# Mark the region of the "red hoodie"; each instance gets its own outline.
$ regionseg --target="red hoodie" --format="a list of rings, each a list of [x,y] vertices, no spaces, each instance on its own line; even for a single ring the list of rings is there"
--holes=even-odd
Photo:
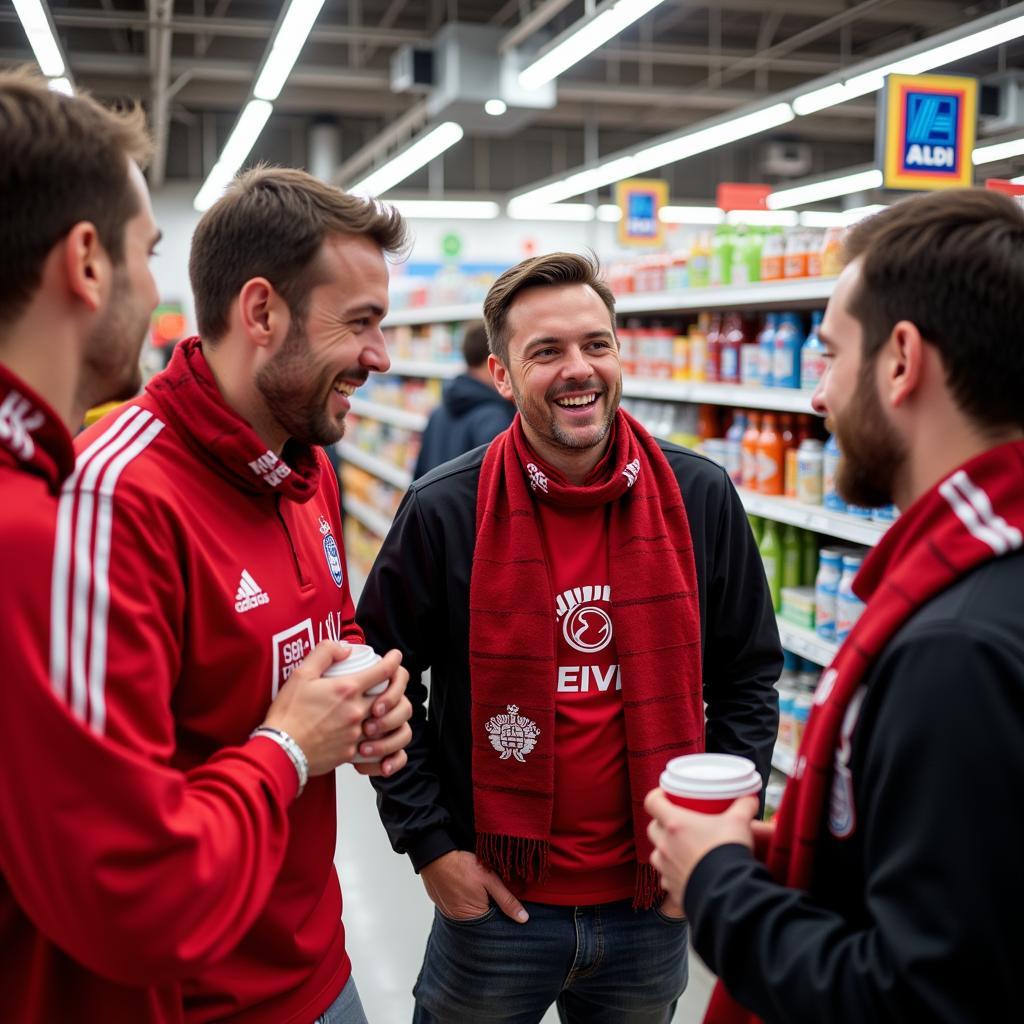
[[[70,567],[54,588],[66,601],[51,661],[55,687],[66,688],[90,726],[151,759],[191,773],[224,746],[244,744],[282,684],[314,644],[325,638],[361,640],[343,567],[337,483],[324,452],[290,442],[280,460],[223,401],[196,338],[179,345],[168,369],[153,379],[142,398],[114,412],[77,438],[77,481],[62,499],[57,561]],[[290,834],[280,871],[259,888],[228,883],[222,913],[229,919],[254,906],[263,910],[228,942],[210,944],[205,927],[194,928],[178,959],[187,1021],[310,1022],[334,1000],[351,974],[341,922],[341,893],[333,863],[336,830],[334,776],[316,777],[288,811]],[[190,916],[193,888],[206,880],[184,872],[166,895]],[[241,850],[239,870],[254,853]]]
[[[5,724],[0,757],[0,977],[4,1020],[18,1022],[76,1021],[175,1024],[183,1018],[179,976],[237,945],[267,897],[287,848],[287,808],[298,786],[293,767],[280,749],[262,739],[222,751],[202,767],[183,775],[150,750],[120,742],[87,725],[71,690],[54,691],[50,677],[54,552],[59,496],[75,467],[71,437],[52,409],[21,381],[0,365],[0,544],[5,572],[0,591],[5,669],[0,687],[0,720]]]

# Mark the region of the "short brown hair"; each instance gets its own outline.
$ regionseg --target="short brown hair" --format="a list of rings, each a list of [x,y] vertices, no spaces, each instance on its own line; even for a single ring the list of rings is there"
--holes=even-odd
[[[43,265],[52,248],[78,223],[91,222],[96,228],[99,240],[116,265],[124,260],[124,231],[126,223],[138,213],[138,200],[128,181],[128,159],[144,164],[152,150],[142,111],[138,107],[115,113],[85,94],[71,96],[49,89],[46,80],[34,70],[24,68],[0,73],[0,222],[3,226],[3,243],[0,247],[0,323],[17,318],[40,285]]]
[[[489,349],[485,325],[479,321],[474,321],[464,328],[462,351],[467,367],[476,368],[483,366],[487,360]]]
[[[325,238],[332,233],[371,237],[387,255],[404,251],[408,238],[404,220],[394,207],[347,194],[299,169],[260,167],[238,175],[221,198],[201,218],[193,236],[189,268],[199,331],[205,342],[215,343],[227,331],[230,306],[245,283],[255,277],[265,277],[283,298],[294,318],[304,319],[310,291],[319,281],[310,272]]]
[[[1024,211],[1013,199],[991,190],[967,189],[933,193],[904,200],[854,226],[845,241],[846,262],[860,260],[860,282],[849,303],[849,312],[863,327],[863,356],[872,361],[900,320],[912,322],[941,355],[948,384],[960,409],[978,424],[991,427],[1024,426],[1024,342],[1020,341],[1024,314]]]
[[[591,287],[602,300],[609,312],[613,333],[615,328],[615,301],[612,291],[600,277],[601,269],[596,256],[558,252],[527,259],[503,273],[491,287],[484,301],[484,316],[491,352],[503,365],[508,366],[508,343],[507,318],[516,296],[526,288],[581,284]]]

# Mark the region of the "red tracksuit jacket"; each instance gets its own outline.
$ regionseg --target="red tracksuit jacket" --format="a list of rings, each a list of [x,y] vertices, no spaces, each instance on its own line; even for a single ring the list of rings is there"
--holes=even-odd
[[[338,487],[325,453],[291,443],[280,460],[221,398],[197,338],[179,344],[169,368],[152,380],[141,399],[113,413],[75,439],[80,477],[68,534],[73,576],[64,589],[92,623],[109,587],[107,619],[89,630],[89,656],[102,647],[106,672],[89,678],[85,714],[122,743],[185,771],[196,769],[221,747],[244,743],[295,666],[323,638],[360,640],[342,557]],[[351,964],[345,951],[340,888],[333,863],[336,835],[335,778],[330,774],[312,780],[289,810],[290,836],[285,858],[262,911],[234,949],[209,958],[183,982],[186,1021],[309,1022],[331,1003],[348,979]],[[77,537],[91,536],[92,561],[81,561]],[[175,889],[186,907],[193,879],[183,876]],[[75,628],[71,622],[69,668],[73,668]],[[63,662],[57,658],[55,685],[63,683]]]
[[[130,1022],[177,1024],[184,1018],[178,977],[237,945],[268,896],[287,847],[287,809],[298,787],[295,772],[284,753],[272,743],[258,739],[224,751],[187,775],[168,767],[166,758],[113,740],[86,723],[77,686],[56,691],[50,681],[51,616],[55,615],[53,557],[61,488],[75,470],[71,437],[46,402],[0,365],[0,542],[4,571],[0,592],[4,669],[0,687],[0,887],[0,981],[4,1020],[15,1022]]]

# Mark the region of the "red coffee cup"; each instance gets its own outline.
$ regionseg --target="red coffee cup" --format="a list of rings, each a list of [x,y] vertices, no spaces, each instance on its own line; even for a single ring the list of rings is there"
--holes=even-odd
[[[759,794],[763,782],[753,762],[746,758],[728,754],[703,753],[682,756],[670,760],[660,778],[660,786],[671,801],[679,806],[705,813],[722,813],[739,797]]]

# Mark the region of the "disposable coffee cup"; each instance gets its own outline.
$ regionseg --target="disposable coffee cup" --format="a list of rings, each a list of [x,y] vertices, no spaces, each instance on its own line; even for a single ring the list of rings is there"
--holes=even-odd
[[[757,795],[762,787],[762,781],[753,762],[746,758],[733,755],[704,753],[681,756],[670,760],[660,778],[660,786],[671,801],[679,806],[705,813],[722,813],[736,800],[747,795]]]
[[[335,678],[355,674],[371,667],[381,660],[381,656],[375,652],[370,646],[362,644],[350,644],[351,650],[348,658],[334,663],[323,673],[324,677]],[[385,680],[365,691],[364,696],[377,696],[384,692],[389,682]],[[366,757],[357,753],[352,759],[352,763],[380,763],[381,757]]]

